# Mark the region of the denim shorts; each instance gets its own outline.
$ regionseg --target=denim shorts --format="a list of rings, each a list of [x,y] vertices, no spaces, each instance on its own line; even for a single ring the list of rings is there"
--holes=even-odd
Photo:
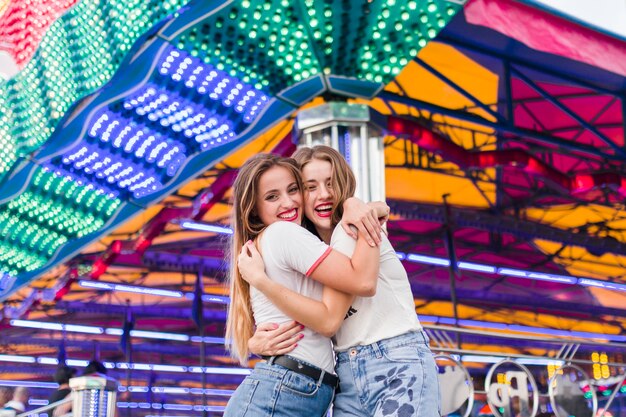
[[[320,417],[326,414],[333,398],[334,388],[306,376],[287,369],[279,365],[259,362],[249,376],[244,379],[227,404],[224,417]]]
[[[333,417],[363,417],[367,416],[378,417],[440,417],[440,397],[438,379],[438,369],[431,351],[428,346],[429,341],[427,335],[422,331],[409,333],[364,346],[356,346],[338,354],[336,369],[340,381],[333,405]]]

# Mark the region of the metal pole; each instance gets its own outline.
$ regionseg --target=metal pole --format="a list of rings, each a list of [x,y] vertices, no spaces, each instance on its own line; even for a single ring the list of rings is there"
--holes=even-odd
[[[202,373],[201,377],[202,383],[202,400],[203,408],[202,417],[208,417],[207,405],[206,384],[206,371],[205,373],[206,361],[205,342],[204,338],[205,332],[204,319],[204,315],[203,308],[201,308],[199,318],[200,335],[201,339],[200,348],[201,349],[200,353],[201,369]],[[201,286],[202,291],[200,293],[200,297],[203,293],[203,264],[200,264],[200,270],[198,271],[199,277],[197,278]],[[202,298],[200,299],[201,306],[203,305]],[[195,296],[198,296],[197,292]]]
[[[442,197],[445,210],[444,211],[444,225],[446,246],[449,262],[450,291],[453,310],[453,315],[455,324],[458,328],[457,294],[456,293],[456,275],[458,274],[458,270],[455,251],[454,249],[453,234],[451,219],[450,207],[447,201],[449,194],[443,194]],[[460,333],[456,333],[456,344],[458,349],[461,349],[461,338]]]
[[[132,350],[132,341],[131,332],[129,331],[125,342],[126,354],[126,361],[128,365],[127,369],[126,378],[126,388],[131,386]],[[131,415],[131,411],[130,407],[126,409],[126,415],[130,417]],[[126,299],[127,309],[130,309],[130,300]],[[127,391],[128,399],[129,403],[131,400],[131,395],[130,391]],[[128,312],[125,317],[127,321],[128,317]]]

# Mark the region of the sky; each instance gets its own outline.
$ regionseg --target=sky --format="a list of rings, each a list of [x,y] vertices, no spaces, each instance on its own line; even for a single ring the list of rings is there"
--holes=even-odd
[[[626,38],[626,0],[535,0],[536,2],[544,4],[589,23]]]

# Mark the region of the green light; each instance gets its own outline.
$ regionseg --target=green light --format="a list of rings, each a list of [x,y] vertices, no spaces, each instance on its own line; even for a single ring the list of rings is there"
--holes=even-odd
[[[0,112],[0,146],[3,150],[0,161],[0,179],[8,171],[18,158],[31,153],[40,147],[50,136],[71,105],[104,85],[112,76],[124,58],[125,53],[140,35],[171,12],[170,7],[178,8],[186,4],[188,0],[164,2],[154,0],[142,2],[128,2],[124,0],[109,0],[104,8],[97,2],[78,2],[49,27],[32,59],[14,78],[0,85],[1,108],[9,110]]]

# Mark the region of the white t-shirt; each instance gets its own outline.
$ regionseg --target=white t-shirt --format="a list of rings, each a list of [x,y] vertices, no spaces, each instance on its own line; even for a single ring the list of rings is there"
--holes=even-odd
[[[333,338],[335,351],[344,351],[353,346],[370,344],[378,341],[422,329],[415,311],[414,300],[406,271],[387,237],[383,234],[380,249],[380,266],[376,294],[372,297],[356,297],[347,314],[342,325]],[[355,240],[349,236],[339,224],[335,229],[331,238],[331,247],[351,258],[357,244]]]
[[[294,223],[280,221],[267,226],[260,239],[260,247],[265,265],[266,274],[274,281],[292,290],[310,298],[317,300],[322,300],[323,285],[308,277],[315,269],[328,255],[332,249],[304,228]],[[314,365],[334,374],[334,355],[330,339],[315,332],[306,327],[303,331],[304,338],[299,341],[297,346],[289,355]],[[251,302],[256,324],[269,322],[280,323],[292,320],[275,306],[267,297],[251,286]]]

